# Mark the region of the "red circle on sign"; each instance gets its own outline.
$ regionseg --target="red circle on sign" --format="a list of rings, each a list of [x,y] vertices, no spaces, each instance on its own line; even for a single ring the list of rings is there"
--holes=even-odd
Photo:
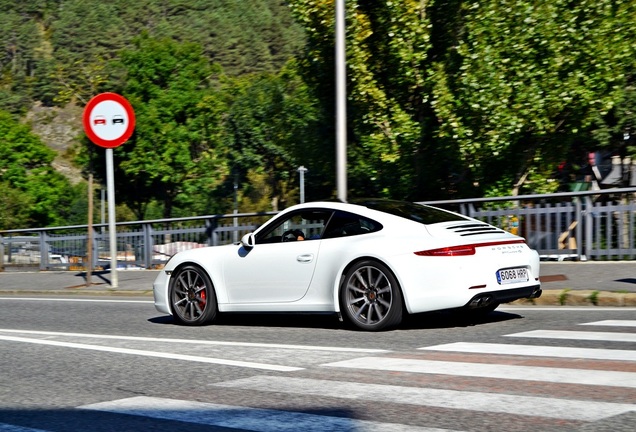
[[[135,118],[134,111],[129,101],[119,94],[106,92],[99,94],[91,99],[86,106],[83,113],[83,125],[88,138],[96,145],[106,148],[114,148],[119,146],[128,140],[131,136],[134,130],[135,124]]]

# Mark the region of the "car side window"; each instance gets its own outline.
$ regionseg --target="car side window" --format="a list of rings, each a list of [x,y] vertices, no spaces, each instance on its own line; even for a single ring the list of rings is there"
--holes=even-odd
[[[323,238],[335,238],[351,236],[365,234],[378,231],[382,229],[382,225],[380,223],[368,218],[348,212],[341,211],[337,211],[330,220],[326,228]]]
[[[324,210],[302,210],[297,212],[291,213],[285,217],[277,221],[270,227],[260,232],[256,237],[256,244],[273,243],[278,243],[307,240],[314,240],[322,238],[325,227],[331,216],[332,212]]]

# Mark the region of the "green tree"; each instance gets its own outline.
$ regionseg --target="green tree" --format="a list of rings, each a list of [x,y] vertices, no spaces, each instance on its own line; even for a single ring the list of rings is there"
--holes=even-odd
[[[5,110],[15,113],[22,113],[27,109],[31,102],[28,82],[35,70],[35,48],[40,44],[38,28],[35,21],[21,10],[20,5],[13,2],[1,2],[0,8],[3,12],[0,16],[0,44],[3,48],[0,58],[0,106]]]
[[[30,226],[30,220],[29,209],[32,203],[30,199],[27,195],[15,188],[7,182],[0,180],[0,193],[3,203],[0,207],[0,229],[16,229]]]
[[[464,19],[462,35],[457,44],[458,61],[453,64],[441,63],[434,69],[434,106],[440,122],[438,137],[455,143],[474,181],[484,190],[502,178],[512,187],[526,180],[533,191],[553,191],[557,184],[546,190],[546,182],[559,162],[575,156],[586,148],[591,149],[608,143],[593,138],[593,125],[606,117],[623,97],[629,76],[634,69],[636,54],[633,42],[636,29],[633,25],[636,8],[636,2],[590,1],[571,2],[567,1],[538,2],[519,0],[467,2],[463,5]]]
[[[67,210],[76,198],[76,192],[67,180],[51,166],[55,153],[47,147],[30,131],[30,127],[19,123],[7,112],[0,110],[0,188],[3,192],[3,205],[0,214],[0,226],[5,229],[33,226],[43,227],[63,224],[70,214]]]
[[[398,2],[347,1],[347,49],[349,144],[349,175],[353,194],[372,193],[418,200],[452,196],[478,195],[507,183],[509,192],[525,183],[529,191],[553,191],[558,184],[547,182],[558,163],[600,146],[625,146],[619,139],[634,121],[628,91],[633,84],[636,1],[616,2],[609,0],[572,2],[564,0],[538,3],[530,0],[482,1],[441,0],[419,1],[409,0]],[[303,64],[306,78],[316,89],[326,113],[333,108],[333,55],[334,1],[293,0],[290,5],[309,36]]]
[[[196,199],[210,192],[226,173],[225,151],[218,141],[218,134],[223,104],[217,97],[214,87],[220,71],[212,67],[204,56],[200,45],[189,43],[179,43],[165,39],[156,39],[144,34],[135,40],[134,49],[124,51],[121,56],[122,63],[127,71],[127,80],[123,92],[134,107],[137,121],[134,135],[130,141],[116,149],[115,155],[118,160],[116,175],[119,200],[126,202],[139,218],[143,218],[147,207],[154,199],[162,204],[164,217],[171,217],[175,208],[187,208],[195,204]]]
[[[352,195],[376,195],[415,199],[430,198],[440,194],[445,182],[439,170],[446,165],[433,157],[437,154],[445,154],[430,138],[430,107],[427,103],[430,92],[427,71],[431,46],[431,22],[427,12],[428,2],[407,0],[399,2],[347,2],[347,27],[348,161],[349,183]],[[334,1],[321,1],[298,0],[290,2],[296,15],[306,30],[308,39],[307,52],[303,62],[305,78],[314,86],[323,103],[325,120],[334,118],[334,59],[333,55],[334,35]]]
[[[316,170],[315,181],[310,190],[316,194],[320,189],[320,168],[323,162],[316,132],[319,128],[317,121],[316,102],[297,73],[294,64],[290,63],[280,74],[262,74],[235,79],[225,90],[230,101],[225,123],[226,140],[231,151],[233,173],[244,186],[242,195],[245,199],[241,205],[241,209],[249,208],[248,199],[253,202],[261,202],[263,197],[277,208],[295,204],[298,196],[297,167],[305,164],[310,171]],[[233,182],[235,178],[229,178],[228,182]],[[260,187],[253,187],[257,184],[264,185]]]

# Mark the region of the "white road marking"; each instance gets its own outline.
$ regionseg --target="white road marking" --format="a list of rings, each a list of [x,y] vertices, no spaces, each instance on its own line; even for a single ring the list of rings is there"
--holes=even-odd
[[[41,429],[37,429],[25,427],[2,423],[0,423],[0,432],[48,432],[46,431]]]
[[[556,347],[550,346],[519,345],[503,344],[458,342],[419,348],[419,350],[426,350],[452,352],[458,352],[490,354],[550,357],[605,360],[632,361],[636,362],[636,351],[630,350],[619,350],[584,348]]]
[[[540,311],[563,312],[572,312],[591,311],[614,312],[629,312],[636,311],[636,307],[626,307],[622,306],[614,307],[590,306],[578,306],[574,307],[556,306],[549,306],[545,307],[537,306],[529,306],[531,307],[507,305],[505,306],[500,306],[496,311]]]
[[[90,299],[68,298],[57,298],[25,297],[27,298],[19,297],[0,297],[0,301],[11,300],[23,301],[58,302],[77,302],[100,303],[131,303],[150,304],[154,304],[154,302],[150,300],[139,300],[99,299]]]
[[[628,327],[636,327],[636,320],[602,320],[604,321],[599,321],[587,323],[583,323],[579,325],[601,326],[605,326]]]
[[[188,401],[140,396],[119,400],[81,406],[80,409],[103,411],[121,414],[134,415],[166,420],[173,420],[190,423],[252,431],[267,432],[293,432],[302,431],[306,432],[341,431],[400,432],[412,431],[417,432],[447,432],[447,429],[424,428],[398,424],[358,420],[349,418],[284,411]]]
[[[543,367],[457,362],[452,362],[382,357],[365,357],[325,364],[323,366],[366,370],[406,372],[428,374],[438,374],[455,376],[491,378],[530,381],[618,387],[636,388],[636,373],[626,372]]]
[[[508,337],[539,338],[556,339],[579,340],[597,341],[618,342],[636,342],[636,334],[630,333],[595,332],[573,331],[543,330],[536,330],[506,335],[504,336]]]
[[[248,378],[218,383],[214,386],[266,392],[275,392],[370,401],[377,402],[380,396],[382,403],[391,403],[452,409],[479,411],[489,413],[493,412],[517,415],[529,415],[559,419],[595,421],[636,410],[636,405],[602,402],[500,394],[399,386],[352,382],[267,376],[256,376]]]
[[[219,341],[201,340],[173,339],[146,337],[124,336],[96,334],[72,333],[40,331],[5,329],[0,329],[0,333],[5,333],[31,335],[67,337],[119,340],[149,342],[188,344],[221,346],[244,347],[250,347],[280,349],[305,350],[316,351],[363,353],[384,353],[391,352],[388,350],[341,347],[310,346],[306,345],[277,344]]]
[[[303,370],[303,368],[285,366],[251,362],[236,361],[223,359],[169,353],[122,348],[110,347],[55,341],[51,340],[35,339],[7,336],[0,336],[0,340],[11,342],[15,342],[36,344],[68,348],[89,350],[113,353],[134,355],[195,362],[223,365],[274,371],[289,372]]]

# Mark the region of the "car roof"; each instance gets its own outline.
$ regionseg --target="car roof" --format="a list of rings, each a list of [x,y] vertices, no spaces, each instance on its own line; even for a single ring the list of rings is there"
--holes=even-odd
[[[418,204],[411,202],[386,199],[364,198],[359,199],[354,199],[348,202],[343,202],[336,200],[318,201],[295,205],[285,210],[285,213],[297,209],[323,208],[346,211],[377,219],[392,218],[397,217],[422,224],[430,224],[451,221],[466,221],[468,218],[458,214],[434,207]]]

